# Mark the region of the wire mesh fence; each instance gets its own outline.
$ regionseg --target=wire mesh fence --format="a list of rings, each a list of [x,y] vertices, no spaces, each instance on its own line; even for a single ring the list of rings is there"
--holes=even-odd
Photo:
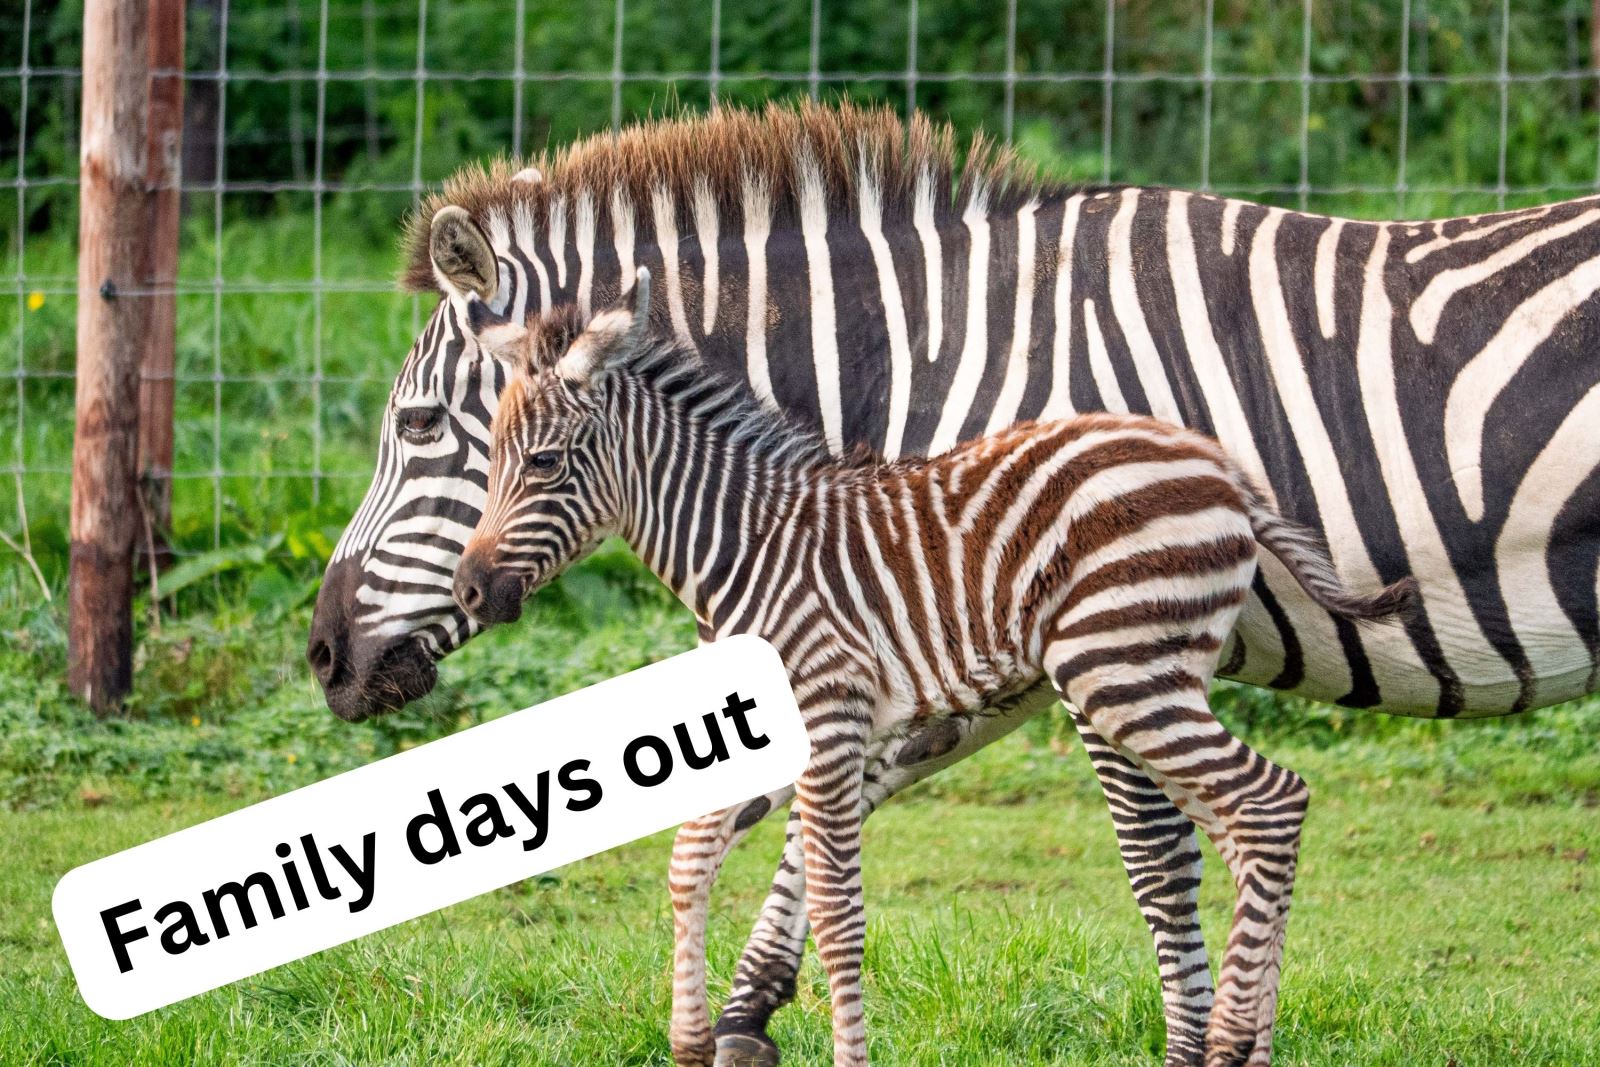
[[[172,545],[187,552],[273,535],[272,549],[315,552],[348,515],[369,476],[380,415],[393,374],[428,309],[422,300],[394,291],[399,221],[421,194],[463,162],[497,153],[525,155],[656,113],[801,96],[877,101],[950,119],[963,135],[985,128],[1060,177],[1176,185],[1360,217],[1428,216],[1489,210],[1600,190],[1594,11],[1589,0],[1114,0],[1095,3],[766,0],[711,0],[710,5],[618,0],[188,0],[185,64],[152,75],[183,80],[185,99],[177,333]],[[64,574],[72,423],[80,4],[71,0],[21,0],[0,13],[0,156],[6,288],[0,311],[0,474],[14,485],[17,509],[0,523],[36,551],[52,580]]]

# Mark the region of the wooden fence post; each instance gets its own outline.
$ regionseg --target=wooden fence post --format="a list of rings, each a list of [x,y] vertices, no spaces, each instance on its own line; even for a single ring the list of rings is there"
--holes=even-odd
[[[84,6],[77,332],[76,423],[73,459],[70,543],[68,686],[102,715],[118,709],[131,686],[131,610],[133,555],[140,518],[137,490],[138,407],[139,373],[151,302],[138,293],[148,281],[139,273],[147,261],[150,201],[145,184],[149,89],[148,0],[92,0]]]
[[[163,533],[170,527],[176,320],[176,298],[172,290],[177,281],[184,95],[183,83],[185,16],[185,0],[149,0],[149,62],[151,71],[146,173],[151,203],[151,226],[147,280],[158,291],[150,298],[149,325],[144,351],[139,407],[139,477],[145,494],[145,519],[153,525],[151,552],[168,555]]]

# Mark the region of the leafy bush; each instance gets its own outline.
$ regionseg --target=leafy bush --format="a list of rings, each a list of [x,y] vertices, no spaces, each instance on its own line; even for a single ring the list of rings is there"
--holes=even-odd
[[[532,603],[523,623],[489,632],[448,661],[439,690],[420,704],[356,727],[329,714],[302,658],[310,611],[306,604],[283,610],[283,598],[252,593],[280,581],[281,565],[273,560],[221,568],[176,594],[184,613],[165,617],[159,630],[144,626],[136,648],[137,687],[124,717],[98,721],[66,692],[63,680],[66,639],[60,601],[25,609],[0,634],[0,807],[25,808],[73,803],[96,804],[217,792],[250,800],[293,788],[692,647],[694,627],[663,589],[623,552],[611,547],[572,571]],[[320,560],[307,560],[306,569],[320,569]]]

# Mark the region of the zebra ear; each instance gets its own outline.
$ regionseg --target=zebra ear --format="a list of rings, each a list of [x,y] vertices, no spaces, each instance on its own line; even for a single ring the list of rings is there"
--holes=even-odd
[[[558,362],[556,368],[560,375],[578,384],[592,384],[638,349],[645,337],[649,320],[651,277],[647,268],[639,267],[631,294],[617,305],[595,316]]]
[[[528,335],[528,329],[495,312],[473,292],[467,296],[467,318],[469,328],[481,348],[495,358],[513,364]]]
[[[498,285],[498,265],[490,243],[481,229],[464,209],[455,205],[446,205],[432,217],[429,234],[429,251],[435,275],[443,288],[459,296],[475,293],[485,301],[492,301]]]

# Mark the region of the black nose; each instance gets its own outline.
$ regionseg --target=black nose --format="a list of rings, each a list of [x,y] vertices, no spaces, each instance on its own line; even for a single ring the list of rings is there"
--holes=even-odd
[[[473,619],[484,622],[483,614],[490,599],[492,568],[483,557],[480,551],[469,549],[458,563],[453,583],[453,595],[457,605]]]
[[[459,607],[478,623],[486,625],[516,621],[521,615],[522,583],[515,573],[498,566],[496,560],[470,548],[458,565],[453,585],[453,595]]]
[[[485,593],[481,583],[465,576],[458,576],[455,585],[454,595],[459,605],[470,615],[476,617],[483,607],[485,599]]]
[[[329,565],[317,596],[306,648],[307,661],[326,695],[348,687],[352,668],[351,659],[349,613],[355,602],[355,591],[361,575],[353,560],[349,558]]]
[[[332,681],[336,671],[337,659],[335,652],[330,643],[321,636],[313,635],[310,640],[307,651],[308,661],[318,681],[325,687]]]

